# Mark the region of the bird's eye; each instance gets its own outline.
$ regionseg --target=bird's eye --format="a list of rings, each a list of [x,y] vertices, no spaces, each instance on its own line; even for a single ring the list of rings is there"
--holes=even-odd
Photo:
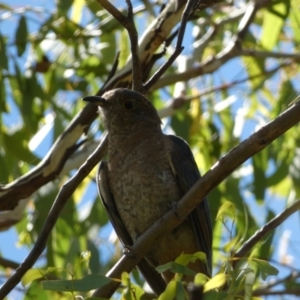
[[[125,100],[123,103],[123,107],[127,110],[132,110],[135,106],[135,102],[133,100],[129,99]]]

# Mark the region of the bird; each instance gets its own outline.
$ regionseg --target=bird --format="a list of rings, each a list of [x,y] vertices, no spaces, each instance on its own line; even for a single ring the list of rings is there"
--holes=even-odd
[[[167,135],[162,132],[160,119],[157,111],[149,99],[139,92],[124,88],[118,88],[106,92],[101,96],[86,96],[83,100],[96,104],[101,118],[108,133],[108,152],[107,161],[101,161],[97,175],[97,181],[99,194],[113,226],[124,247],[129,247],[156,221],[167,213],[188,191],[200,177],[194,157],[188,144],[180,137],[173,135]],[[206,197],[178,227],[165,234],[140,262],[138,266],[145,279],[156,294],[162,293],[167,283],[171,281],[175,274],[169,271],[163,272],[162,276],[155,271],[155,267],[174,261],[181,253],[190,254],[200,251],[206,253],[206,262],[197,261],[188,265],[191,270],[211,276],[212,244],[212,230],[209,206]]]

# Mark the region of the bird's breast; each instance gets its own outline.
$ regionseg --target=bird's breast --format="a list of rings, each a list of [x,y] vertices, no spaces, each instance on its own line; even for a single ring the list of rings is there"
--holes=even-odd
[[[158,143],[153,148],[153,141],[148,144],[145,143],[133,149],[130,153],[124,154],[120,153],[113,158],[113,161],[118,163],[114,165],[110,164],[109,177],[109,183],[117,208],[126,227],[133,240],[134,240],[152,225],[155,221],[161,217],[170,209],[171,203],[180,199],[180,194],[174,174],[169,163],[168,155],[162,143]]]

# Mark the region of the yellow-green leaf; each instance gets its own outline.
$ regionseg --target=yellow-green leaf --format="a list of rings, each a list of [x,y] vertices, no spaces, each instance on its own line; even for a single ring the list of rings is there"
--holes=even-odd
[[[75,23],[79,24],[81,20],[83,8],[84,8],[85,2],[84,0],[74,0],[72,8],[71,18],[70,19]]]
[[[226,282],[227,280],[227,275],[223,274],[218,274],[212,278],[206,283],[205,282],[204,288],[204,292],[205,292],[218,288],[222,287]]]
[[[25,286],[31,282],[37,279],[42,278],[47,274],[58,270],[58,268],[54,267],[48,267],[46,270],[35,268],[28,270],[23,277],[21,281],[23,286]]]
[[[176,295],[177,286],[177,282],[173,280],[168,283],[168,284],[165,291],[159,296],[158,300],[167,300],[174,299]]]
[[[160,273],[167,271],[172,271],[170,272],[176,273],[193,276],[194,275],[197,273],[195,272],[187,267],[187,266],[174,262],[171,262],[164,265],[162,265],[157,267],[156,270]]]
[[[265,10],[263,19],[262,32],[261,39],[261,43],[264,48],[268,50],[272,50],[278,42],[278,38],[285,20],[284,15],[288,14],[287,13],[287,5],[283,2],[282,2],[273,6],[273,10],[272,11],[268,10]]]
[[[196,252],[198,253],[190,254],[182,254],[178,257],[176,258],[175,262],[182,265],[186,265],[190,263],[190,262],[194,262],[198,259],[202,261],[206,261],[206,254],[203,252]]]
[[[273,266],[268,262],[264,260],[253,258],[252,257],[252,261],[258,264],[258,265],[260,269],[260,273],[263,280],[266,280],[267,277],[271,275],[277,275],[279,273],[278,269]]]
[[[110,282],[112,281],[112,279],[100,274],[91,274],[87,275],[81,279],[71,280],[54,280],[42,281],[42,285],[43,289],[47,290],[60,291],[89,291],[93,289],[99,288],[106,285]]]
[[[203,285],[208,281],[209,277],[202,273],[198,273],[198,275],[197,273],[194,279],[194,283],[197,285]]]
[[[26,44],[28,33],[27,24],[26,19],[24,15],[22,15],[19,21],[19,23],[16,32],[15,41],[17,48],[18,56],[21,56],[24,52],[26,48]]]
[[[23,286],[25,287],[28,284],[37,279],[43,278],[44,276],[40,269],[31,269],[26,272],[21,281]]]
[[[216,220],[222,220],[225,216],[229,216],[230,218],[235,219],[236,214],[236,210],[235,206],[232,202],[228,201],[225,201],[219,209],[218,213],[216,217]]]

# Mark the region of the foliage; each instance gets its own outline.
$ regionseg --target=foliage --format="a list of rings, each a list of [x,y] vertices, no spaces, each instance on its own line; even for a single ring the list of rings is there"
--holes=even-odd
[[[183,43],[186,48],[177,60],[151,89],[148,96],[161,113],[167,108],[167,115],[163,120],[163,130],[182,136],[190,144],[201,172],[205,173],[225,154],[239,144],[258,128],[274,119],[289,106],[298,93],[299,76],[298,71],[300,32],[299,3],[289,0],[261,2],[239,46],[229,49],[240,33],[241,21],[253,2],[219,3],[208,9],[199,9],[188,25]],[[95,94],[105,85],[118,51],[121,51],[118,68],[120,74],[126,67],[130,46],[126,31],[97,1],[61,0],[37,3],[31,0],[26,4],[0,3],[0,143],[0,192],[4,194],[7,183],[14,182],[37,167],[85,105],[80,99],[84,96]],[[274,299],[279,295],[300,295],[299,235],[299,214],[281,225],[253,247],[246,257],[234,261],[234,253],[267,222],[299,198],[300,166],[300,140],[298,124],[276,140],[268,147],[251,158],[211,192],[209,196],[214,232],[214,277],[209,279],[197,274],[194,285],[204,285],[205,299],[252,299],[269,295]],[[92,295],[88,292],[110,279],[102,278],[121,256],[122,248],[113,233],[106,214],[99,200],[94,179],[96,172],[95,168],[78,186],[64,208],[47,242],[46,249],[35,267],[23,278],[26,290],[13,290],[8,299],[15,299],[17,295],[27,299],[62,299],[72,299],[79,295],[85,299]],[[11,214],[4,212],[0,213],[0,227],[3,231],[11,227],[18,234],[15,243],[29,251],[35,243],[58,192],[94,149],[103,132],[103,126],[98,118],[78,140],[79,145],[73,149],[50,181],[30,194],[22,207]],[[159,299],[183,299],[187,296],[181,274],[191,271],[186,266],[188,261],[198,257],[182,257],[165,267],[177,273]],[[140,37],[159,13],[162,3],[146,1],[134,2],[136,23]],[[144,299],[143,278],[134,270],[131,277],[126,272],[121,276],[122,287],[114,296],[126,299]],[[3,256],[0,262],[3,283],[12,273],[8,260],[20,262],[22,258],[9,256],[7,248],[1,243],[0,250]],[[154,73],[174,48],[174,40],[164,57],[153,64],[150,74]],[[126,13],[126,2],[117,2],[118,7]],[[175,101],[180,96],[187,97],[176,106]],[[90,254],[86,260],[81,257],[87,250]],[[175,105],[170,110],[168,99]],[[34,281],[43,278],[42,285]],[[163,51],[163,44],[156,52]]]

